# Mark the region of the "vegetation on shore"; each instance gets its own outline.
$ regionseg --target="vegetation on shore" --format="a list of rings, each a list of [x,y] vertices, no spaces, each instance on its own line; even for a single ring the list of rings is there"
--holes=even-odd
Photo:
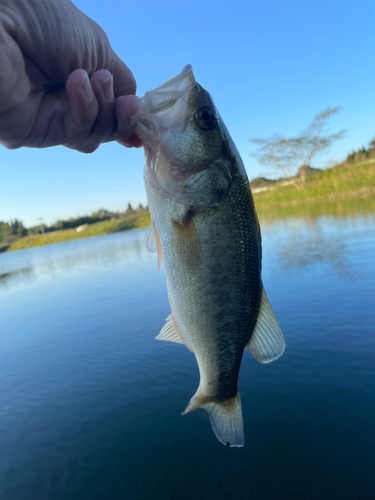
[[[300,206],[306,204],[315,204],[321,202],[348,199],[361,199],[375,196],[375,160],[367,160],[355,163],[346,162],[330,169],[318,171],[312,175],[305,177],[304,181],[299,183],[300,189],[296,189],[295,183],[285,184],[274,184],[264,191],[254,193],[254,197],[257,209],[261,213],[271,213],[276,212],[285,207]]]
[[[90,224],[78,225],[79,231],[75,228],[58,230],[47,232],[43,234],[33,234],[22,237],[10,243],[0,243],[0,251],[8,251],[19,250],[37,246],[46,245],[68,241],[76,239],[98,236],[123,231],[148,227],[151,223],[151,219],[147,209],[143,209],[115,218],[108,219]]]

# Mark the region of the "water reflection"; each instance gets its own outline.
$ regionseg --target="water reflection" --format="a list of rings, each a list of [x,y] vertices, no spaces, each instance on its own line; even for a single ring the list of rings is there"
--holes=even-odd
[[[312,203],[307,203],[292,205],[282,205],[264,206],[259,199],[255,199],[258,214],[261,222],[266,221],[284,220],[292,218],[300,218],[308,220],[316,219],[326,216],[332,216],[337,219],[344,218],[356,219],[359,215],[362,219],[367,220],[372,224],[374,219],[375,207],[375,196],[364,198],[351,198],[335,200],[326,200],[316,201]]]
[[[288,237],[279,242],[278,252],[281,264],[287,269],[298,267],[302,268],[315,265],[321,263],[329,263],[337,273],[340,278],[353,280],[357,278],[357,271],[352,267],[348,257],[347,236],[346,232],[337,232],[335,235],[332,229],[332,224],[326,224],[322,225],[320,220],[312,219],[308,220],[304,219],[298,219],[294,221],[289,221],[288,228]]]
[[[30,283],[33,278],[34,271],[32,267],[16,270],[6,273],[0,274],[0,287],[6,287],[12,284],[12,282],[15,283],[23,282]]]
[[[10,286],[27,285],[44,276],[49,275],[54,276],[60,274],[79,270],[87,267],[100,268],[117,265],[124,261],[141,263],[148,254],[145,242],[146,229],[127,233],[120,233],[98,237],[23,250],[0,255],[0,288],[9,288]]]

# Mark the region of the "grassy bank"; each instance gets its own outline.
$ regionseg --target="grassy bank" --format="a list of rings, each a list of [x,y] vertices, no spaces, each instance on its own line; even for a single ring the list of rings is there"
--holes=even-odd
[[[6,248],[6,252],[44,245],[63,242],[83,238],[98,236],[128,230],[144,228],[149,226],[151,222],[148,212],[142,212],[118,219],[100,222],[89,225],[81,231],[78,232],[76,229],[70,229],[48,233],[44,235],[28,236],[19,239]]]
[[[370,198],[375,196],[375,161],[350,164],[344,164],[328,169],[307,177],[304,183],[298,184],[299,189],[293,184],[281,186],[277,185],[270,189],[254,194],[255,203],[259,212],[266,213],[276,213],[282,208],[298,207],[297,211],[301,211],[301,206],[308,204],[317,204],[323,202],[330,202],[342,200]]]

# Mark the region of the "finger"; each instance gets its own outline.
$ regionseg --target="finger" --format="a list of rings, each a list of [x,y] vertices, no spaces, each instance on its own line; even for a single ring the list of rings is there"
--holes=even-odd
[[[113,135],[112,140],[123,141],[129,138],[134,132],[137,124],[138,114],[140,107],[140,100],[136,96],[130,95],[125,96],[121,96],[116,99],[116,106],[115,110],[116,114],[117,126],[115,130]]]
[[[83,141],[89,137],[93,126],[98,114],[99,108],[98,102],[92,87],[86,71],[79,69],[70,74],[66,82],[66,91],[70,105],[63,118],[63,125],[68,143],[74,143],[78,141]]]
[[[85,18],[85,22],[90,26],[90,30],[95,34],[95,39],[97,44],[97,48],[94,53],[95,57],[88,58],[90,62],[95,61],[95,68],[90,65],[88,67],[91,69],[86,68],[89,72],[95,70],[100,67],[105,68],[113,75],[115,99],[121,96],[132,94],[133,96],[136,91],[136,82],[133,73],[114,51],[112,48],[107,35],[101,27],[94,21],[82,13],[81,13]],[[85,67],[81,65],[80,67]]]
[[[112,57],[109,63],[106,67],[111,73],[114,79],[114,92],[116,98],[120,96],[130,95],[134,95],[136,91],[136,82],[134,76],[132,72],[126,65],[111,49],[112,53]]]
[[[133,148],[131,147],[138,148],[139,148],[143,146],[143,144],[140,138],[134,133],[134,134],[127,139],[122,141],[118,141],[120,144],[128,148]]]
[[[90,153],[96,150],[102,142],[104,142],[111,134],[116,127],[115,112],[115,99],[113,89],[113,77],[108,70],[99,70],[91,77],[90,81],[92,89],[96,97],[98,105],[98,113],[89,137],[83,140],[76,141],[72,144],[69,144],[69,147],[86,153]]]

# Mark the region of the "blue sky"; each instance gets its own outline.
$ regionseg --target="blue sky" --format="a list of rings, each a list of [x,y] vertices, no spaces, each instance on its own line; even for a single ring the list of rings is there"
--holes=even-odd
[[[341,1],[277,0],[220,2],[189,0],[178,2],[170,0],[138,0],[134,3],[123,0],[77,0],[75,4],[105,29],[115,50],[132,70],[138,82],[138,96],[172,77],[188,62],[193,65],[197,80],[210,92],[242,156],[250,179],[261,175],[272,176],[272,169],[261,165],[249,154],[256,149],[247,140],[251,137],[265,137],[277,133],[288,136],[297,134],[307,126],[315,115],[328,107],[342,106],[342,110],[330,121],[329,132],[335,132],[343,128],[348,130],[346,136],[312,166],[322,167],[343,159],[349,151],[367,144],[375,134],[375,69],[374,60],[375,38],[375,3],[371,0]],[[102,207],[112,210],[123,210],[129,201],[134,205],[147,202],[142,177],[144,161],[143,150],[128,150],[115,143],[103,145],[89,156],[60,147],[41,150],[26,149],[9,151],[0,146],[1,191],[0,206],[0,221],[18,217],[28,226],[38,223],[39,216],[49,224],[57,219],[86,214]]]

